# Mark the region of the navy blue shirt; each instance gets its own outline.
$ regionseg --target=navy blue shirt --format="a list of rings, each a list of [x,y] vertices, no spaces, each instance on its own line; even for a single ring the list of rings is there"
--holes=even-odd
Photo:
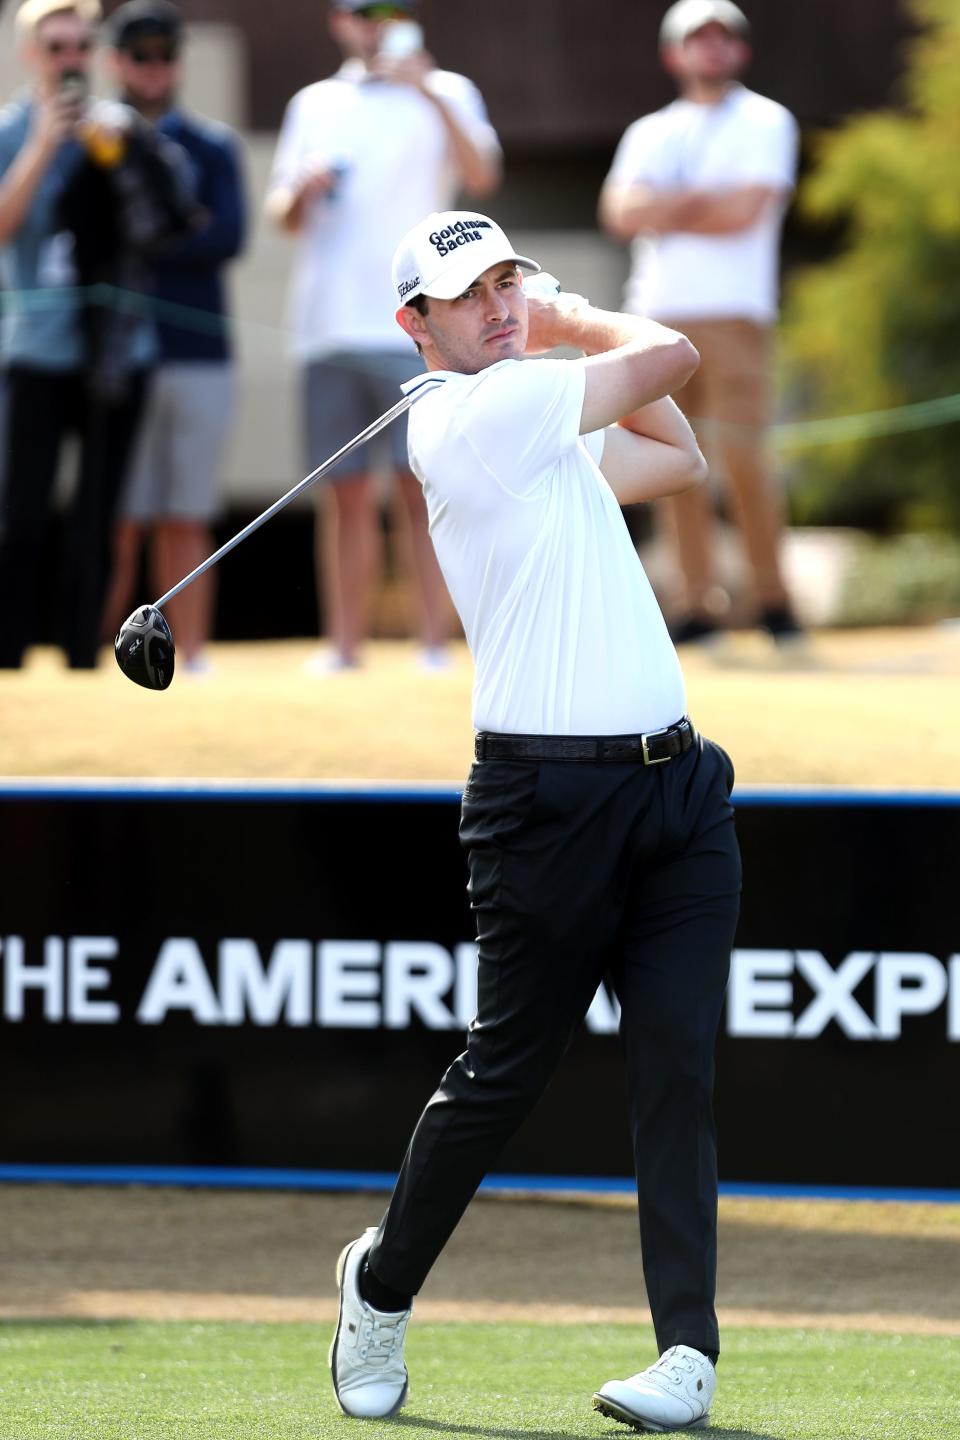
[[[154,268],[161,361],[215,361],[228,359],[232,350],[224,281],[224,266],[242,250],[246,231],[246,205],[238,141],[230,129],[206,118],[171,109],[157,124],[157,129],[184,149],[194,173],[195,197],[206,212],[205,223],[157,261]]]

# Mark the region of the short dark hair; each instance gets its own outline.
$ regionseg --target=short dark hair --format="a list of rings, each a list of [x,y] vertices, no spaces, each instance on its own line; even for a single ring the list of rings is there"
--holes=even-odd
[[[414,309],[422,316],[426,316],[428,312],[428,297],[421,293],[419,293],[403,303],[407,306]],[[414,341],[418,355],[422,355],[422,349],[419,343]]]

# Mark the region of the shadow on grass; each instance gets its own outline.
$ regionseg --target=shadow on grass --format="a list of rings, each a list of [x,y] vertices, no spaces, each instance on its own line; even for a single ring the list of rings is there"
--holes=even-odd
[[[757,1432],[739,1428],[719,1427],[710,1425],[708,1429],[702,1433],[709,1437],[709,1440],[782,1440],[782,1437],[773,1436],[768,1432]]]
[[[456,1435],[490,1437],[494,1440],[530,1440],[533,1435],[539,1440],[583,1440],[582,1432],[547,1430],[537,1427],[504,1428],[433,1420],[407,1412],[391,1418],[390,1423],[402,1427],[416,1427],[446,1435]],[[781,1440],[767,1432],[759,1432],[736,1428],[719,1428],[711,1425],[707,1430],[695,1430],[689,1433],[706,1436],[711,1440]],[[611,1428],[610,1433],[614,1440],[625,1431]]]
[[[503,1428],[433,1420],[408,1413],[394,1417],[392,1423],[401,1426],[416,1427],[446,1435],[458,1435],[492,1437],[496,1440],[529,1440],[534,1433],[540,1440],[582,1440],[582,1435],[571,1432],[528,1427],[524,1428]]]
[[[41,1313],[34,1315],[26,1313],[14,1316],[0,1317],[0,1329],[33,1328],[64,1329],[101,1329],[119,1327],[131,1327],[146,1323],[150,1323],[127,1317],[71,1316],[53,1316]]]

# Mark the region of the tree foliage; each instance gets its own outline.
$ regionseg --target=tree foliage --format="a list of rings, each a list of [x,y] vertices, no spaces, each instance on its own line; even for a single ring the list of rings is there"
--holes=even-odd
[[[911,45],[903,88],[904,108],[859,116],[815,142],[814,170],[798,197],[801,213],[815,221],[844,224],[844,243],[835,259],[795,275],[787,293],[783,330],[789,376],[813,399],[819,414],[838,415],[875,411],[960,393],[960,0],[911,0],[911,9],[923,29]],[[867,525],[880,529],[948,527],[960,531],[960,483],[956,455],[960,441],[960,421],[873,438],[868,435],[808,450],[799,457],[795,494],[798,519]]]

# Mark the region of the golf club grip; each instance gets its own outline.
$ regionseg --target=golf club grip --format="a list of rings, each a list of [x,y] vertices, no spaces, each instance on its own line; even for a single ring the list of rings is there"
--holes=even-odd
[[[439,377],[435,380],[426,379],[416,389],[409,392],[394,406],[377,419],[282,496],[156,601],[153,608],[162,610],[163,606],[198,578],[326,473],[343,458],[378,433],[405,412],[424,394],[431,384],[443,384]]]

